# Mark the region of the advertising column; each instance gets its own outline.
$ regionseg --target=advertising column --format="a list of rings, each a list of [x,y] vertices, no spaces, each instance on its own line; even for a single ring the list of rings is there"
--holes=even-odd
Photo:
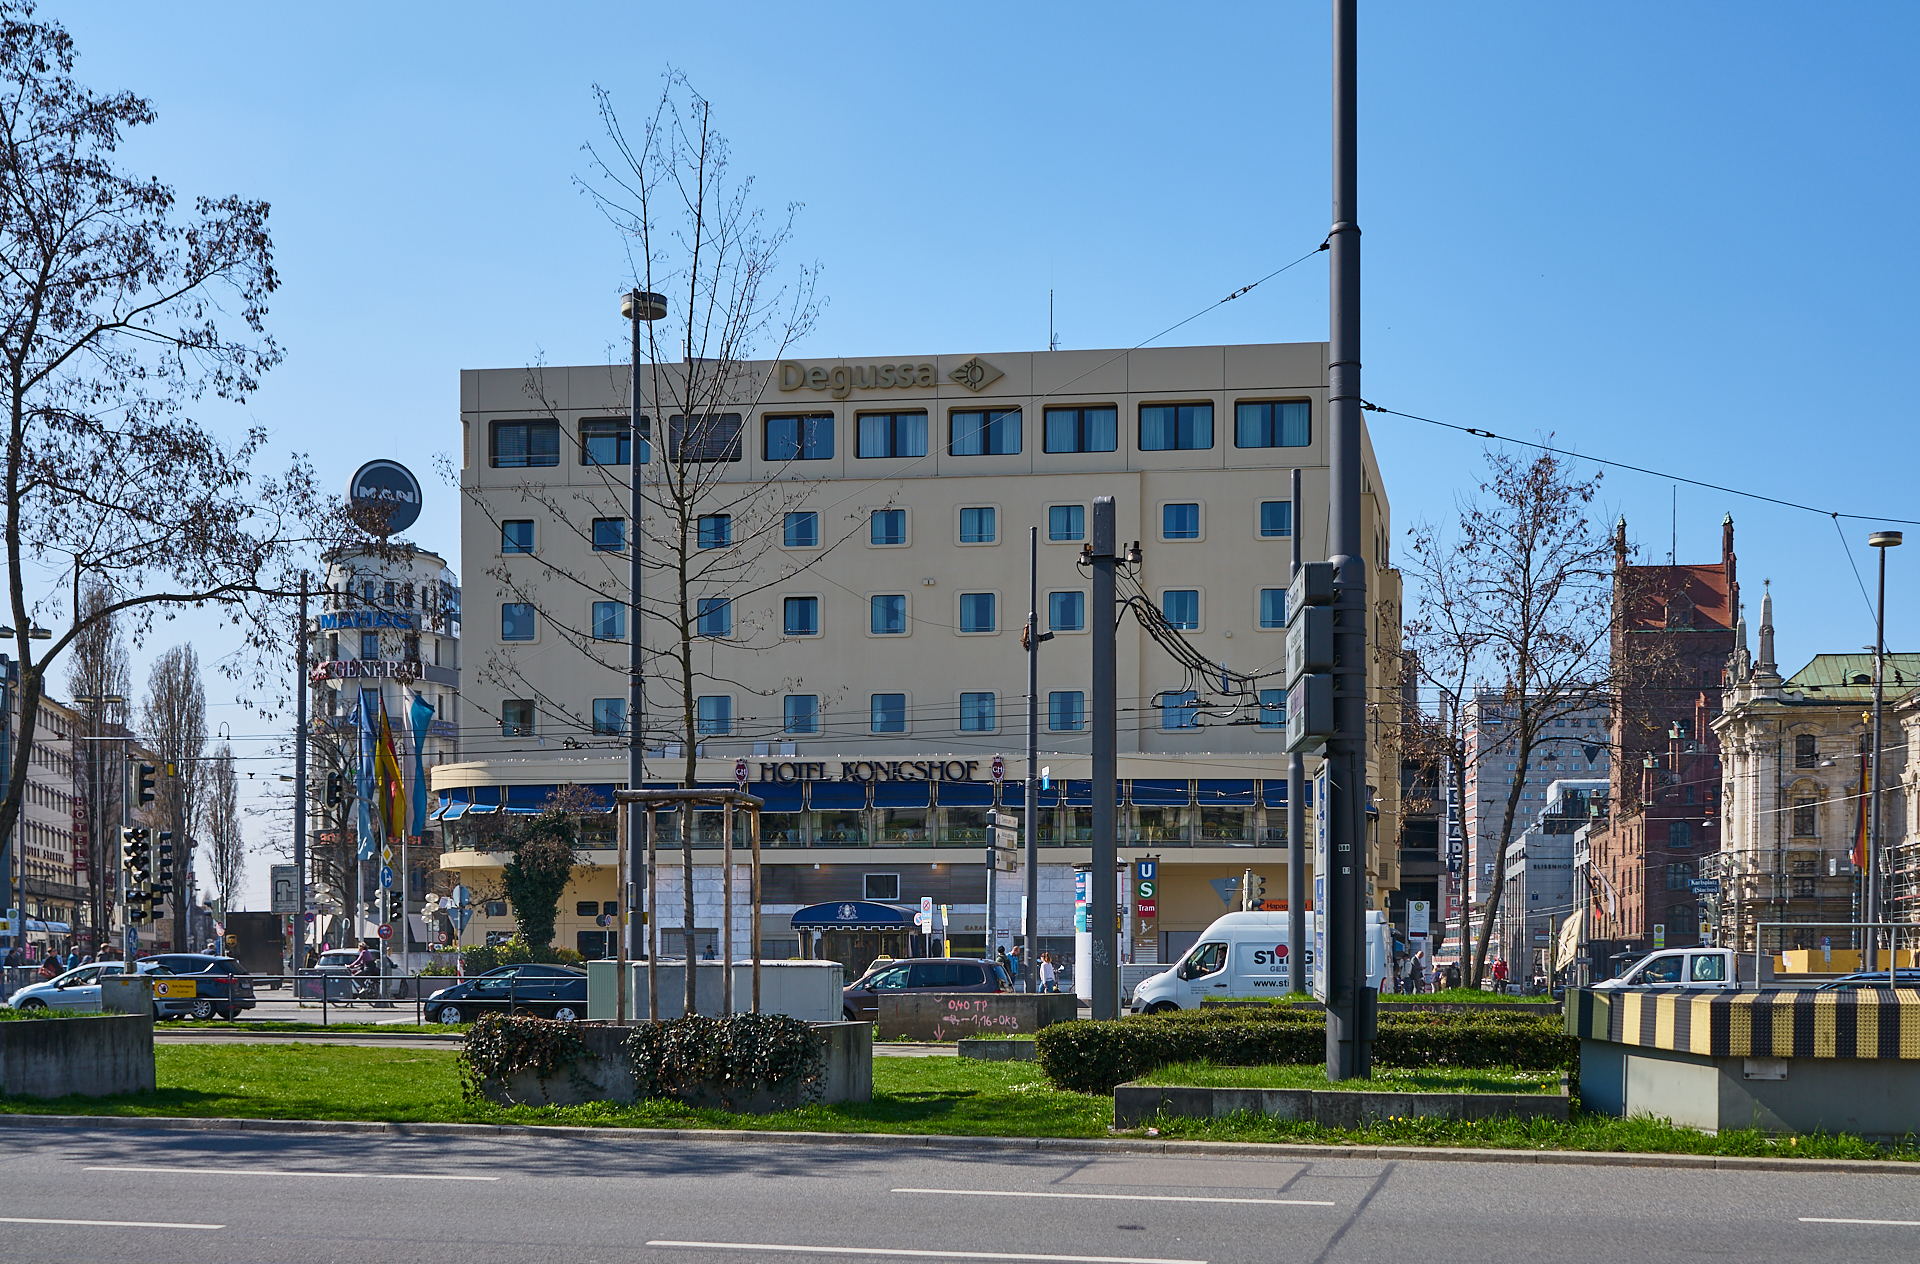
[[[1085,1002],[1092,1003],[1093,975],[1091,967],[1092,947],[1091,925],[1088,913],[1091,872],[1088,867],[1078,866],[1074,873],[1074,981],[1076,994]]]

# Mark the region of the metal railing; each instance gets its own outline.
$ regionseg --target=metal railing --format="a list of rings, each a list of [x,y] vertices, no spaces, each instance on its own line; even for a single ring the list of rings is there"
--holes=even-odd
[[[1797,950],[1831,952],[1819,943],[1821,930],[1841,932],[1838,936],[1823,936],[1830,941],[1836,937],[1846,940],[1840,951],[1861,954],[1856,968],[1842,973],[1887,973],[1890,987],[1893,983],[1895,969],[1912,970],[1920,967],[1920,924],[1907,923],[1846,921],[1842,922],[1762,922],[1754,924],[1754,981],[1760,981],[1762,956]],[[1790,938],[1807,939],[1808,943],[1791,945],[1781,942],[1787,936],[1777,932],[1795,932]],[[1908,966],[1897,965],[1903,941],[1910,955]],[[1776,931],[1772,947],[1767,944],[1768,930]],[[1869,955],[1876,957],[1869,968]]]

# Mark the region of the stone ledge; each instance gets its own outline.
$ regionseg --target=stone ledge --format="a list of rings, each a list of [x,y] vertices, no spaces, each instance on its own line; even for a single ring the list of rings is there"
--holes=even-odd
[[[1192,1118],[1218,1118],[1246,1112],[1291,1122],[1310,1123],[1325,1127],[1350,1129],[1392,1118],[1434,1118],[1459,1122],[1494,1118],[1545,1119],[1564,1124],[1569,1118],[1570,1102],[1564,1081],[1558,1094],[1440,1093],[1370,1090],[1226,1088],[1121,1084],[1115,1090],[1115,1125],[1128,1128],[1148,1123],[1161,1115]]]

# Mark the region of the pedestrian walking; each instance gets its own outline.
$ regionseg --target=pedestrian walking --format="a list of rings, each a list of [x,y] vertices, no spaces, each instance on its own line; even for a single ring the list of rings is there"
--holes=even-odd
[[[1056,970],[1050,953],[1043,952],[1040,957],[1039,964],[1039,990],[1044,993],[1054,993],[1058,992]]]
[[[1508,968],[1504,958],[1496,958],[1492,968],[1492,978],[1495,992],[1503,994],[1506,990],[1506,985],[1508,978]]]

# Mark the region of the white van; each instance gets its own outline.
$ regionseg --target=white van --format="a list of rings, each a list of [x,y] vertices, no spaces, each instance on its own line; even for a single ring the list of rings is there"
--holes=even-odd
[[[1188,955],[1177,965],[1140,983],[1135,989],[1130,1008],[1133,1013],[1156,1013],[1176,1009],[1198,1009],[1203,999],[1270,999],[1286,994],[1292,985],[1287,955],[1288,913],[1262,911],[1228,913],[1208,927]],[[1379,989],[1391,958],[1390,929],[1381,910],[1366,912],[1367,985]],[[1307,965],[1311,966],[1316,913],[1306,913]]]

